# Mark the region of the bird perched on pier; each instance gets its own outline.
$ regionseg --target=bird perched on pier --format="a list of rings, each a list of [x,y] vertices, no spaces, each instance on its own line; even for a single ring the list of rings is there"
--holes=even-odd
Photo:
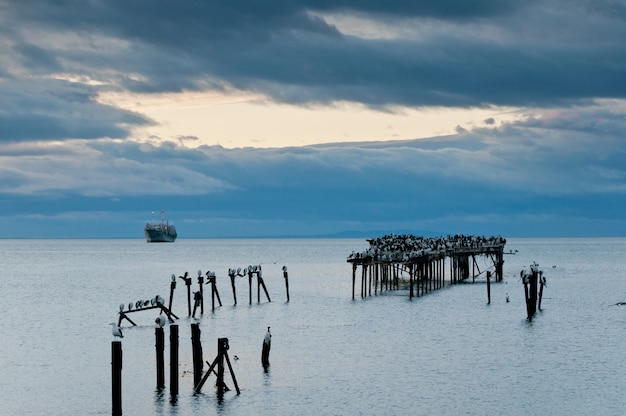
[[[263,341],[268,347],[271,346],[271,337],[270,328],[269,325]]]
[[[112,335],[115,337],[123,338],[123,334],[121,329],[115,322],[111,322],[110,324],[112,327]]]
[[[166,317],[163,315],[159,315],[155,320],[155,322],[158,326],[159,327],[164,327],[166,323]]]

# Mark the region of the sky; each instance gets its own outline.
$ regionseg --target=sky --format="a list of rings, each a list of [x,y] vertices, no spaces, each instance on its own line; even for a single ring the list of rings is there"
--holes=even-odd
[[[143,238],[144,223],[157,219],[161,210],[183,238],[360,236],[374,237],[391,232],[424,235],[468,234],[513,237],[589,237],[626,236],[626,40],[626,2],[613,0],[428,0],[420,1],[332,0],[221,1],[117,0],[0,0],[0,238]]]

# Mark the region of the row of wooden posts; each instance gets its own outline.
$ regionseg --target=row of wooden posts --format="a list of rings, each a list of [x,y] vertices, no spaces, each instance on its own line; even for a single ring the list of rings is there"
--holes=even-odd
[[[215,311],[216,299],[221,308],[222,303],[216,283],[216,276],[214,272],[208,271],[205,274],[207,278],[206,283],[201,271],[198,271],[197,281],[199,287],[198,291],[193,292],[193,312],[192,309],[192,292],[191,287],[193,283],[193,277],[192,279],[186,271],[183,276],[178,276],[185,284],[187,290],[188,316],[196,317],[196,312],[200,309],[200,314],[204,314],[204,285],[209,283],[211,287],[211,311]],[[151,301],[145,301],[145,307],[143,302],[137,302],[134,310],[131,303],[126,311],[124,305],[120,305],[120,311],[118,319],[118,326],[120,326],[123,320],[127,320],[133,327],[137,325],[128,315],[132,313],[154,309],[160,309],[160,314],[165,314],[170,322],[174,322],[173,318],[180,319],[172,311],[172,304],[177,281],[176,275],[172,274],[170,287],[169,304],[165,306],[162,298],[158,295]],[[261,266],[248,266],[242,275],[241,270],[229,269],[228,273],[230,278],[233,295],[234,304],[237,305],[237,298],[235,282],[237,276],[248,276],[249,288],[249,304],[252,304],[252,282],[255,275],[257,279],[257,302],[260,303],[261,299],[260,293],[262,287],[268,302],[272,302],[270,296],[262,276]],[[285,283],[287,303],[289,300],[289,287],[287,266],[282,267]]]
[[[209,366],[207,372],[202,376],[204,364],[200,337],[201,331],[198,323],[192,323],[191,327],[194,385],[194,393],[200,393],[203,386],[211,374],[215,374],[217,378],[216,384],[218,397],[222,397],[225,391],[230,391],[224,380],[225,368],[223,363],[227,364],[234,386],[239,396],[240,390],[228,355],[229,343],[228,338],[218,338],[217,356],[212,363],[206,362]],[[112,407],[114,416],[122,415],[122,341],[112,341]],[[178,325],[170,325],[170,394],[174,403],[179,392],[178,376],[179,346]],[[165,388],[165,363],[164,359],[165,347],[164,327],[156,327],[155,332],[156,370],[156,386],[159,390]],[[264,367],[269,366],[269,349],[267,349],[267,357],[264,343],[263,362]]]
[[[352,299],[355,299],[356,278],[358,266],[361,266],[361,299],[372,295],[372,288],[375,295],[386,290],[394,290],[401,289],[401,282],[405,283],[402,288],[406,287],[407,279],[404,275],[408,275],[409,298],[418,297],[432,291],[444,287],[446,275],[446,261],[448,260],[450,270],[448,275],[450,284],[460,283],[470,277],[470,261],[472,282],[475,282],[476,277],[485,272],[487,281],[488,302],[490,303],[490,286],[493,273],[488,270],[481,271],[475,256],[483,255],[492,260],[495,275],[494,280],[499,283],[503,278],[503,252],[501,248],[497,250],[492,249],[468,251],[461,254],[425,256],[407,261],[397,262],[386,260],[381,260],[376,256],[348,260],[352,265],[353,269],[352,278]]]

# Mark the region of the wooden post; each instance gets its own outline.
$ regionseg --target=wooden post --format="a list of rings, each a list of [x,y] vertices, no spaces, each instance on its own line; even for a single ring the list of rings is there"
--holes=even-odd
[[[287,302],[289,302],[289,289],[288,276],[287,267],[285,266],[283,266],[283,273],[285,281],[286,293],[287,298]],[[352,297],[354,300],[354,263],[353,266],[353,286]]]
[[[486,272],[487,284],[487,290],[488,300],[488,304],[490,304],[490,284],[491,272],[489,271]]]
[[[204,275],[203,277],[200,270],[198,272],[198,279],[200,298],[200,313],[203,314],[204,312],[203,292]]]
[[[232,292],[233,290],[234,305],[237,305],[236,289],[235,284],[236,275],[234,270],[233,269],[229,275],[231,282]]]
[[[113,341],[112,344],[112,412],[113,416],[122,416],[122,374],[121,376],[122,368],[122,346],[121,341]]]
[[[249,304],[252,304],[252,272],[250,268],[248,269],[249,287]]]
[[[266,333],[263,341],[262,352],[262,365],[267,372],[269,365],[270,365],[269,361],[269,357],[271,346],[271,337],[270,328],[268,325],[268,329]]]
[[[540,286],[538,304],[538,309],[541,310],[541,305],[543,290],[544,286],[546,282],[544,276],[543,278],[543,273],[541,270],[539,273],[539,280]]]
[[[165,348],[164,343],[164,331],[163,327],[155,327],[156,351],[156,367],[157,389],[161,389],[165,387],[164,366],[164,352]]]
[[[188,310],[188,316],[192,316],[191,307],[191,289],[192,279],[187,277],[189,272],[185,272],[184,276],[178,276],[183,280],[184,280],[187,287]]]
[[[171,277],[172,279],[170,289],[169,307],[168,308],[171,312],[172,308],[173,296],[175,288],[176,288],[176,277],[173,273]]]
[[[178,393],[178,325],[170,325],[170,388],[170,392],[172,396],[176,396]]]
[[[356,299],[355,298],[355,286],[356,274],[357,266],[356,262],[353,262],[352,265],[352,300]]]
[[[193,360],[194,386],[198,385],[202,377],[203,364],[202,351],[202,347],[200,338],[201,336],[201,331],[198,323],[191,324],[192,353]]]
[[[414,294],[414,279],[413,264],[409,264],[409,277],[410,283],[409,298],[412,299]]]
[[[218,338],[218,348],[217,371],[217,392],[218,396],[223,396],[224,391],[225,387],[224,378],[224,356],[228,348],[228,338]]]
[[[263,289],[269,303],[271,300],[263,279],[261,270],[260,269],[257,273],[257,278],[258,282]]]
[[[201,303],[201,293],[198,291],[193,293],[194,301],[194,306],[192,315],[195,319],[196,312],[198,307]]]

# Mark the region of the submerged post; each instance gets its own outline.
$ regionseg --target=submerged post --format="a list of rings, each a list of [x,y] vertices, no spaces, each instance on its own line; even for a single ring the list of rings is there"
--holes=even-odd
[[[538,304],[538,309],[541,310],[541,305],[542,297],[544,286],[546,286],[546,280],[544,276],[543,278],[543,273],[544,272],[540,271],[540,279],[539,277],[540,285],[539,295]]]
[[[170,325],[170,392],[173,397],[178,394],[178,325]]]
[[[112,412],[113,416],[122,416],[122,378],[121,374],[122,370],[122,346],[121,341],[113,341],[112,344]]]
[[[204,275],[203,277],[200,270],[198,270],[198,279],[200,298],[200,313],[203,314],[204,312],[203,290],[204,277]]]
[[[287,298],[287,302],[289,302],[289,289],[288,276],[287,267],[286,266],[282,266],[284,267],[282,268],[285,281],[286,293]],[[354,276],[353,278],[353,300],[354,298]]]
[[[176,277],[173,273],[171,276],[172,282],[171,280],[170,293],[169,304],[168,308],[171,312],[172,308],[173,296],[175,288],[176,288]]]
[[[194,386],[198,385],[202,377],[203,364],[202,351],[202,347],[200,338],[201,336],[201,331],[198,323],[191,324],[192,353],[193,359]]]
[[[236,290],[235,285],[236,271],[233,269],[229,269],[229,272],[228,272],[231,282],[232,292],[233,290],[234,305],[237,305]]]
[[[262,352],[262,365],[267,372],[267,370],[270,364],[269,361],[269,355],[271,347],[271,336],[270,329],[269,325],[263,341]]]
[[[488,304],[490,304],[490,288],[491,272],[489,271],[486,272],[487,284],[487,290],[488,300]]]
[[[161,389],[165,387],[164,368],[164,352],[165,348],[164,343],[164,331],[163,327],[156,327],[155,330],[155,339],[156,341],[155,345],[156,351],[156,367],[157,389]]]

